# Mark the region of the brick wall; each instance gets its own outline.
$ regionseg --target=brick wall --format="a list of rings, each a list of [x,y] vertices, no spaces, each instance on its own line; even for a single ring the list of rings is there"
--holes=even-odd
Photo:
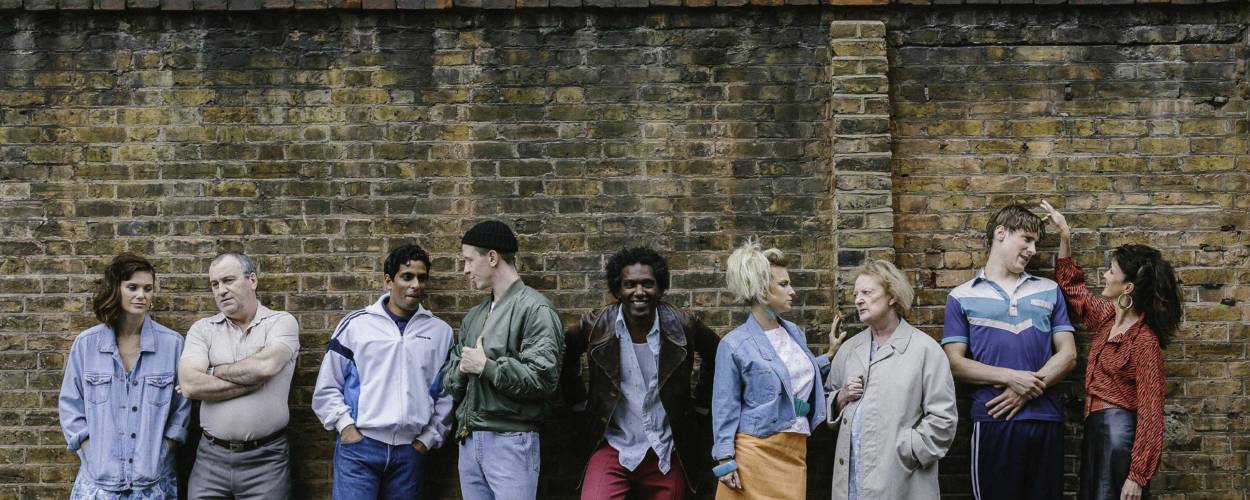
[[[1075,228],[1073,253],[1094,284],[1105,269],[1110,248],[1136,241],[1160,247],[1177,268],[1186,304],[1186,323],[1164,354],[1168,378],[1165,453],[1152,489],[1168,498],[1245,498],[1248,440],[1246,363],[1250,227],[1250,158],[1247,137],[1247,39],[1245,10],[1159,13],[1147,11],[1070,9],[1044,12],[1015,10],[967,12],[912,11],[889,20],[894,142],[895,245],[899,263],[913,272],[921,304],[918,319],[939,333],[946,291],[972,276],[983,257],[982,233],[991,207],[1015,201],[1034,204],[1046,198],[1066,212]],[[1079,365],[1066,384],[1068,422],[1068,490],[1075,490],[1081,415],[1081,385],[1089,336],[1081,331]],[[967,444],[954,450],[946,460],[945,492],[967,492]],[[1053,262],[1054,238],[1046,238],[1034,263],[1045,275]]]
[[[1097,268],[1107,248],[1127,240],[1149,240],[1168,249],[1186,283],[1189,323],[1167,355],[1170,380],[1168,446],[1154,492],[1175,498],[1241,498],[1250,443],[1246,417],[1247,267],[1247,168],[1246,7],[1232,4],[1207,8],[896,7],[867,10],[840,8],[454,10],[443,12],[107,13],[3,11],[36,4],[0,4],[0,316],[0,498],[63,497],[77,468],[57,428],[55,402],[65,350],[77,332],[91,325],[88,292],[109,256],[126,249],[152,256],[160,273],[157,319],[181,331],[214,309],[203,276],[212,253],[238,249],[259,257],[264,302],[298,315],[304,348],[291,398],[298,496],[315,498],[328,492],[330,441],[307,407],[328,332],[342,315],[377,298],[384,251],[403,242],[418,241],[436,254],[431,307],[454,324],[480,297],[456,273],[458,236],[474,220],[502,217],[520,232],[524,278],[550,295],[567,321],[605,300],[600,274],[605,254],[623,245],[648,242],[667,252],[675,270],[671,302],[703,309],[723,332],[743,317],[721,292],[723,260],[734,245],[753,234],[798,256],[792,272],[802,301],[795,318],[819,347],[838,286],[837,273],[867,258],[897,258],[921,288],[918,322],[937,335],[945,290],[967,277],[980,257],[976,230],[991,207],[1048,196],[1073,214],[1081,263]],[[561,456],[561,415],[545,433],[543,498],[566,498],[582,467]],[[814,436],[810,491],[815,499],[828,496],[829,434]],[[966,447],[960,445],[944,463],[943,487],[950,498],[967,498]],[[432,497],[456,497],[454,453],[441,452],[432,462]],[[1069,384],[1072,452],[1078,442],[1079,384]],[[118,2],[80,2],[99,10]],[[70,11],[72,2],[43,4]]]

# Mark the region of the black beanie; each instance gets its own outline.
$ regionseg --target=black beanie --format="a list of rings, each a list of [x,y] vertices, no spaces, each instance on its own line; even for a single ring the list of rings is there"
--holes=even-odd
[[[463,236],[461,243],[503,253],[516,253],[518,249],[518,242],[512,231],[505,223],[498,221],[484,221],[475,225]]]

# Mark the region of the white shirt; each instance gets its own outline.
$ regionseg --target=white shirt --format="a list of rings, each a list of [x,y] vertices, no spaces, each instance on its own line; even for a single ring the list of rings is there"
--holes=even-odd
[[[780,327],[765,331],[765,335],[789,372],[791,379],[792,396],[796,400],[808,401],[814,387],[815,377],[815,367],[801,347],[791,338],[784,328]],[[782,431],[809,435],[811,431],[807,416],[796,416],[795,421],[787,428]]]
[[[658,363],[661,335],[657,313],[644,344],[633,344],[621,307],[614,323],[614,329],[620,345],[621,363],[621,397],[615,409],[611,423],[605,431],[605,439],[618,453],[618,461],[622,467],[634,472],[646,457],[649,450],[655,450],[661,474],[666,474],[670,471],[673,443],[670,423],[659,396]]]

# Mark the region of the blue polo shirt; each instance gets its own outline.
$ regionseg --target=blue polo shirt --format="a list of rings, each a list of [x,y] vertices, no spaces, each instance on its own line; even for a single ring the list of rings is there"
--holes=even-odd
[[[1069,318],[1065,301],[1057,282],[1023,272],[1011,296],[986,276],[982,268],[975,277],[952,290],[947,299],[942,344],[967,343],[971,359],[988,365],[1026,371],[1036,371],[1042,368],[1054,353],[1052,334],[1074,330]],[[1012,420],[1063,421],[1063,412],[1056,391],[1048,389],[1043,395],[1027,403]],[[974,421],[1003,421],[989,415],[985,404],[1004,390],[990,385],[980,385],[973,391],[971,414]]]

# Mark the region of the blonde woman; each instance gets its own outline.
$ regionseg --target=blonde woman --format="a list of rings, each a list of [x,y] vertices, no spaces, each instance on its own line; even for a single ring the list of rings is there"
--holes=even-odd
[[[785,255],[774,247],[763,251],[757,242],[748,242],[730,255],[727,264],[727,284],[736,301],[750,307],[747,321],[723,337],[717,351],[712,408],[714,441],[712,455],[718,465],[712,469],[720,481],[716,498],[785,498],[802,499],[806,497],[806,442],[812,428],[823,420],[826,407],[821,387],[822,373],[828,369],[829,355],[817,357],[807,348],[806,334],[793,323],[781,317],[791,310],[795,294],[790,282]]]
[[[869,328],[849,339],[833,358],[826,383],[829,423],[838,433],[835,454],[832,499],[938,499],[939,493],[937,461],[945,455],[955,436],[957,419],[954,384],[947,357],[937,341],[904,321],[915,294],[903,274],[890,262],[875,259],[854,271],[854,303],[860,319]]]

